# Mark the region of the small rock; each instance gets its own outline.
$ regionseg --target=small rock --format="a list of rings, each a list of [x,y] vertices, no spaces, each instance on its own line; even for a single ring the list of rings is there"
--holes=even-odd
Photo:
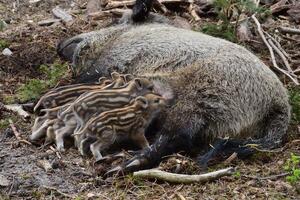
[[[45,160],[38,160],[37,162],[37,166],[38,166],[44,169],[46,173],[53,171],[53,168],[50,162],[49,161],[44,159]]]
[[[53,24],[62,21],[59,19],[48,19],[40,21],[37,23],[39,26],[49,26]]]
[[[0,174],[0,186],[5,187],[6,187],[10,185],[10,181],[4,176]]]
[[[9,48],[5,48],[2,52],[3,55],[7,56],[11,56],[13,53]]]
[[[59,7],[55,7],[57,8],[52,9],[52,12],[54,16],[58,18],[67,23],[72,21],[73,20],[72,16],[60,8]]]

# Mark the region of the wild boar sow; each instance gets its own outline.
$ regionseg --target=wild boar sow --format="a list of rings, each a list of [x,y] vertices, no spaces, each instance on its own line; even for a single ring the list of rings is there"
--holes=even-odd
[[[161,16],[155,23],[155,15],[144,22],[136,25],[128,20],[121,24],[89,33],[85,33],[66,40],[59,44],[58,49],[59,54],[72,62],[78,78],[78,82],[92,82],[97,80],[99,76],[108,76],[113,70],[122,73],[129,73],[139,77],[147,77],[153,82],[155,91],[173,104],[166,110],[159,120],[154,120],[148,131],[160,132],[155,142],[141,153],[125,163],[121,169],[130,171],[157,165],[163,156],[182,150],[188,150],[196,146],[203,149],[218,138],[228,137],[233,140],[243,141],[241,144],[253,143],[259,144],[261,148],[273,148],[280,145],[282,136],[286,133],[290,117],[290,109],[287,92],[283,85],[274,73],[265,64],[249,51],[240,46],[224,40],[193,31],[175,27],[168,22],[164,23]]]

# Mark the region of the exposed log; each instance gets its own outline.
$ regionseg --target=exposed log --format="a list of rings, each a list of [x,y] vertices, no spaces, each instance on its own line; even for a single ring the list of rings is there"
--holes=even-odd
[[[171,173],[163,171],[156,169],[145,170],[139,171],[133,173],[133,177],[137,178],[152,179],[156,179],[174,183],[182,183],[186,184],[198,182],[199,183],[210,181],[217,179],[224,176],[231,175],[235,172],[234,168],[230,167],[229,168],[223,169],[208,173],[199,175],[191,175],[179,174]]]

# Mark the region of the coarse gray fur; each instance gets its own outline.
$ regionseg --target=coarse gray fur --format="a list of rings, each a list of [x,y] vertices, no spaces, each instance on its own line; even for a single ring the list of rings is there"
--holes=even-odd
[[[153,19],[150,23],[135,24],[131,23],[124,23],[96,31],[79,35],[65,41],[59,45],[59,51],[64,57],[69,58],[72,62],[81,82],[94,81],[100,76],[107,76],[115,70],[121,73],[131,73],[137,76],[146,76],[152,79],[157,91],[162,95],[173,100],[173,106],[167,110],[166,119],[162,129],[162,133],[173,135],[184,132],[199,142],[207,144],[218,137],[224,137],[244,139],[251,137],[257,139],[264,147],[271,148],[280,144],[282,136],[286,133],[290,117],[290,109],[287,92],[283,85],[274,73],[260,60],[254,55],[243,47],[224,40],[193,31],[175,27],[169,23],[155,23]],[[69,48],[72,44],[74,48]],[[67,48],[68,52],[64,52]]]

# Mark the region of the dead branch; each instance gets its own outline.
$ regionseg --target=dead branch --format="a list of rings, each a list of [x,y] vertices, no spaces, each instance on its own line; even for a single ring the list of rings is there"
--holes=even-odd
[[[137,178],[152,179],[156,179],[174,183],[182,183],[186,184],[198,182],[205,182],[217,179],[224,176],[231,175],[235,172],[234,168],[230,167],[229,168],[223,169],[208,173],[199,175],[191,175],[179,174],[171,173],[163,171],[156,169],[145,170],[134,172],[133,177]]]
[[[272,36],[268,33],[266,32],[264,32],[274,43],[278,49],[282,52],[287,59],[290,60],[290,57],[288,53],[284,50],[279,42]]]
[[[4,107],[5,109],[10,111],[15,112],[19,115],[26,121],[30,119],[30,114],[25,111],[22,107],[21,105],[17,104],[14,104],[10,105],[4,105]]]
[[[300,29],[291,28],[287,27],[279,27],[278,30],[283,33],[298,34],[300,34]]]
[[[288,61],[282,52],[277,47],[270,38],[267,40],[270,45],[275,51],[282,60],[285,66],[288,71],[292,76],[297,77],[297,76],[293,74],[293,71]]]
[[[268,42],[265,36],[261,27],[261,25],[258,20],[255,16],[255,14],[250,17],[254,20],[254,21],[257,27],[257,30],[263,41],[267,47],[269,51],[271,56],[271,60],[273,64],[273,67],[290,78],[296,85],[300,85],[299,84],[298,80],[293,77],[286,71],[282,69],[277,65],[273,49],[269,43]]]
[[[50,149],[54,152],[55,152],[57,157],[60,159],[62,158],[59,152],[52,146],[50,146]]]
[[[21,135],[18,131],[16,127],[11,119],[9,119],[9,123],[12,130],[15,136],[20,143],[24,143],[30,145],[32,145],[30,142],[21,138]]]
[[[289,7],[292,5],[287,5],[285,4],[289,1],[287,0],[280,0],[280,1],[272,5],[270,8],[272,14],[277,13],[285,9],[291,8]]]

